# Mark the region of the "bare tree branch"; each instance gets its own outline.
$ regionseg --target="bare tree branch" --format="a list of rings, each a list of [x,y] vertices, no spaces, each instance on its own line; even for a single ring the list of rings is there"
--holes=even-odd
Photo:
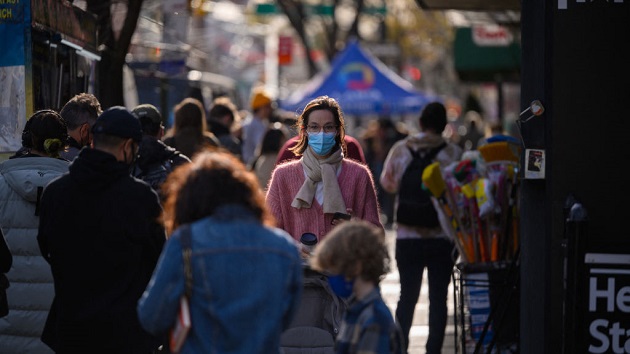
[[[135,31],[142,6],[143,0],[132,0],[112,2],[105,2],[97,0],[87,0],[87,10],[97,15],[97,30],[101,60],[98,66],[98,87],[99,101],[104,108],[110,107],[116,105],[124,105],[123,74],[123,68],[125,64],[125,59],[129,49],[132,37]],[[111,7],[112,3],[122,4],[126,3],[127,7],[123,25],[118,37],[116,39],[113,29]]]

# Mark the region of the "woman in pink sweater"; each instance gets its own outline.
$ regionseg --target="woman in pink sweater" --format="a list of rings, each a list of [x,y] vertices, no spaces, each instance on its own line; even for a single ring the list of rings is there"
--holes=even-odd
[[[353,218],[362,219],[382,228],[379,216],[379,210],[373,178],[369,169],[364,165],[349,159],[343,159],[346,153],[344,120],[342,111],[337,101],[327,96],[320,96],[309,102],[298,119],[297,126],[299,133],[299,141],[291,150],[297,155],[301,156],[299,160],[288,161],[277,166],[272,175],[266,197],[267,205],[276,219],[277,225],[299,240],[303,233],[312,232],[321,240],[340,220],[334,218],[335,213],[349,214]]]

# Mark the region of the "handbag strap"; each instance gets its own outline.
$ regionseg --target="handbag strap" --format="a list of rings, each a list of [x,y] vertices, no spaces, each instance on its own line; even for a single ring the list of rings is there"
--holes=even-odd
[[[181,236],[182,250],[184,270],[185,280],[185,296],[190,300],[192,293],[192,279],[191,256],[192,252],[191,247],[191,232],[189,224],[185,224],[180,226],[181,230]]]

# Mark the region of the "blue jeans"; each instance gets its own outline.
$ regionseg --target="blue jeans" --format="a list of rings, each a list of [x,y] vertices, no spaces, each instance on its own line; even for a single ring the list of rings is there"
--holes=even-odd
[[[400,295],[396,310],[396,316],[405,337],[405,347],[408,347],[410,329],[414,315],[415,306],[419,298],[424,268],[427,268],[429,292],[429,333],[426,345],[426,354],[437,354],[441,353],[447,321],[448,311],[447,302],[449,285],[454,264],[457,254],[451,241],[441,238],[432,238],[430,239],[402,239],[396,240],[396,259],[400,280]]]

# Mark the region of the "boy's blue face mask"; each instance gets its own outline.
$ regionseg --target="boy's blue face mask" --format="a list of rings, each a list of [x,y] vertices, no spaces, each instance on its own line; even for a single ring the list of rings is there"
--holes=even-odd
[[[345,275],[329,275],[328,278],[328,282],[333,292],[338,296],[345,299],[351,296],[353,292],[354,278],[350,280],[346,280]]]
[[[335,139],[336,133],[331,133],[320,132],[316,133],[308,133],[308,144],[313,150],[317,155],[324,156],[328,154],[334,146],[336,142]]]

